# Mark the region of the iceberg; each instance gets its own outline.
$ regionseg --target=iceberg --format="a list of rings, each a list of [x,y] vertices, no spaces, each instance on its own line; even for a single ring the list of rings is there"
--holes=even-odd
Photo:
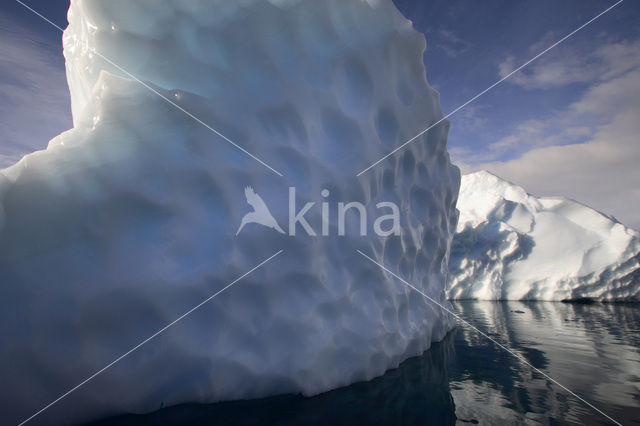
[[[76,423],[123,413],[141,413],[180,403],[205,403],[289,393],[314,394],[378,376],[441,340],[454,325],[452,317],[356,253],[361,250],[404,277],[430,297],[444,304],[449,249],[458,218],[456,203],[461,173],[451,163],[445,146],[449,124],[444,121],[404,149],[358,178],[355,174],[442,117],[438,93],[427,84],[422,57],[427,42],[389,1],[297,0],[185,1],[72,0],[63,39],[74,127],[51,140],[46,149],[29,155],[0,173],[0,332],[1,424],[18,423],[45,407],[36,420],[43,423]],[[306,202],[361,202],[372,217],[380,201],[398,204],[401,235],[360,235],[355,214],[347,217],[345,235],[338,234],[335,215],[328,218],[329,235],[278,232],[273,221],[286,230],[289,187],[295,187],[298,207]],[[239,282],[91,380],[83,381],[240,276]],[[243,216],[250,211],[244,193],[248,186],[267,204],[272,228],[250,223],[239,229]],[[322,218],[317,208],[304,217],[317,230]],[[281,254],[247,276],[243,275],[280,250]],[[55,401],[81,382],[83,386]]]
[[[623,225],[613,218],[572,200],[558,197],[550,198],[539,198],[526,193],[524,189],[485,171],[462,176],[458,205],[460,217],[450,256],[450,273],[447,286],[447,296],[451,299],[511,300],[540,300],[555,301],[574,300],[631,301],[640,299],[640,233]]]

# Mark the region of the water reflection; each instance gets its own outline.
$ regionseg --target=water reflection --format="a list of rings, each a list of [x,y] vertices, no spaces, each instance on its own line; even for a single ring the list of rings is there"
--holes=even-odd
[[[584,305],[580,304],[503,302],[456,302],[453,307],[467,320],[609,415],[624,424],[637,424],[640,417],[640,335],[637,330],[640,323],[640,305],[602,304]],[[450,370],[450,384],[456,407],[456,414],[459,420],[474,419],[483,424],[508,423],[540,423],[611,424],[608,420],[562,389],[497,347],[473,330],[459,327],[455,336],[456,358]]]
[[[364,425],[423,424],[449,425],[455,423],[454,403],[449,390],[449,380],[445,366],[454,358],[453,337],[450,333],[443,341],[435,344],[422,356],[409,359],[399,367],[371,381],[358,383],[309,398],[298,395],[287,395],[256,400],[229,402],[206,405],[186,405],[171,407],[144,416],[124,416],[97,423],[101,425],[268,425],[297,425],[301,424],[336,425],[360,424]]]
[[[394,424],[498,424],[515,423],[568,424],[610,424],[608,420],[471,329],[460,326],[422,356],[408,360],[399,367],[372,381],[353,385],[310,398],[288,395],[257,400],[171,407],[143,416],[122,416],[98,424],[164,424]],[[603,304],[581,305],[557,303],[487,302],[454,302],[454,309],[464,318],[623,424],[640,424],[640,305]]]

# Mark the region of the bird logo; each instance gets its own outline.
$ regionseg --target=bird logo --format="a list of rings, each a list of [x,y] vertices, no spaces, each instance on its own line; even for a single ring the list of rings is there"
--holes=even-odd
[[[284,234],[285,233],[278,224],[272,215],[263,199],[254,191],[252,187],[248,186],[244,191],[247,203],[254,209],[243,216],[241,223],[236,233],[237,236],[245,225],[251,223],[255,223],[274,229],[280,233]]]

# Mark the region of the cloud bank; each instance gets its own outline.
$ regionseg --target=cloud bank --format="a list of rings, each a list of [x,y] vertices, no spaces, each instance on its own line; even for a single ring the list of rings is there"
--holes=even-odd
[[[570,197],[611,215],[630,226],[640,230],[640,83],[640,40],[605,43],[587,53],[566,49],[558,55],[537,64],[523,73],[515,75],[511,83],[528,90],[551,89],[574,83],[589,83],[577,102],[547,119],[526,121],[517,126],[512,133],[490,145],[491,153],[483,157],[461,156],[463,172],[485,169],[522,186],[535,195]],[[494,158],[506,149],[521,149],[525,152],[517,158],[498,162]],[[502,63],[499,68],[500,75],[508,71],[508,64]]]

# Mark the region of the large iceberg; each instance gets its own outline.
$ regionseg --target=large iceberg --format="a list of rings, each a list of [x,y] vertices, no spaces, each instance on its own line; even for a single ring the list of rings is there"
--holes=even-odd
[[[462,176],[458,205],[461,217],[451,250],[447,296],[452,299],[515,300],[640,300],[640,233],[621,224],[616,220],[577,202],[563,198],[538,198],[529,194],[522,188],[485,171]]]
[[[1,424],[23,420],[279,250],[283,252],[171,328],[39,414],[37,420],[47,423],[77,422],[123,412],[146,412],[171,404],[250,398],[288,392],[310,395],[379,375],[443,338],[454,324],[450,316],[355,252],[358,248],[401,275],[434,299],[447,304],[444,290],[449,249],[457,220],[456,204],[460,175],[446,151],[446,120],[402,151],[357,178],[356,173],[442,117],[437,92],[427,85],[422,57],[426,41],[388,0],[252,0],[236,1],[72,0],[63,40],[75,127],[51,140],[46,150],[33,153],[0,173],[0,332]],[[337,236],[335,214],[331,209],[328,236],[320,235],[321,203],[362,202],[370,218],[378,215],[377,202],[394,202],[400,207],[400,236],[360,235],[356,214],[347,217],[346,236]],[[248,223],[236,237],[242,216],[248,212],[245,186],[259,194],[283,229],[287,224],[289,187],[295,187],[298,211],[305,202],[317,202],[305,218],[319,233],[312,238],[299,226],[296,236]],[[260,163],[210,130],[208,125],[265,163]]]

